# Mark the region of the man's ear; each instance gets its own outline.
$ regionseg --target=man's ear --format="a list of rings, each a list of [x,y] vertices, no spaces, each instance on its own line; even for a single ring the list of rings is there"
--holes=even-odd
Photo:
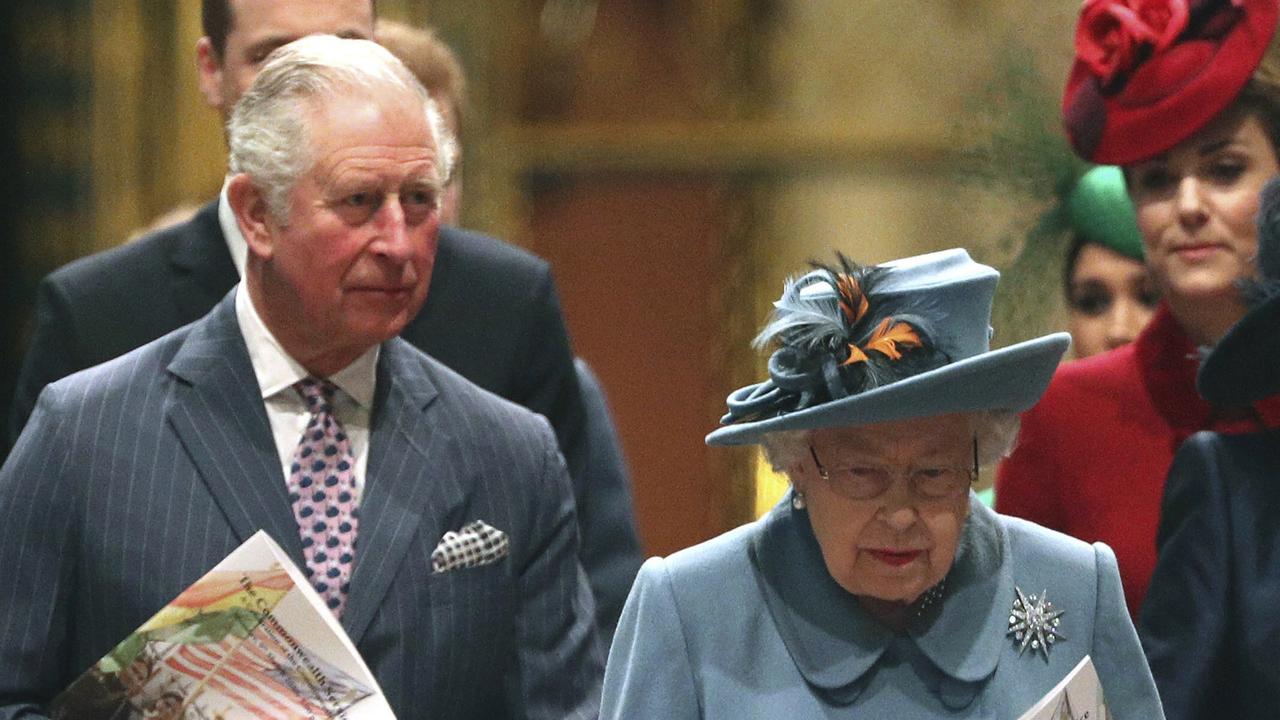
[[[199,79],[199,88],[208,105],[221,111],[225,104],[222,81],[224,73],[222,59],[213,46],[210,37],[204,36],[197,41],[196,50],[196,62]]]
[[[241,173],[230,179],[227,189],[228,200],[239,227],[247,243],[250,254],[262,260],[269,260],[273,254],[272,220],[266,196],[257,186],[247,174]]]

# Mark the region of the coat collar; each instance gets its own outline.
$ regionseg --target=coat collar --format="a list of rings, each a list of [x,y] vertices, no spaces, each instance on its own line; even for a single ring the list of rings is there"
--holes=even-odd
[[[455,424],[440,416],[444,412],[428,358],[397,337],[383,344],[378,364],[365,492],[360,511],[360,547],[351,583],[351,593],[341,624],[356,643],[360,642],[407,555],[413,539],[420,529],[426,537],[440,537],[457,519],[453,517],[464,502],[471,485],[462,472],[468,459],[459,456],[459,444],[452,432]],[[430,563],[430,558],[409,558],[409,561]]]
[[[1223,414],[1200,396],[1194,387],[1201,360],[1200,350],[1172,316],[1167,304],[1161,303],[1152,319],[1135,340],[1133,346],[1141,380],[1154,406],[1181,440],[1201,430],[1210,428],[1227,432],[1241,432],[1280,426],[1280,394],[1254,403],[1252,409],[1259,420],[1227,421],[1222,427],[1216,424]]]
[[[178,380],[166,408],[167,417],[200,475],[241,543],[260,529],[266,529],[299,567],[305,567],[299,533],[292,515],[282,471],[268,419],[245,343],[235,316],[233,290],[202,320],[194,325],[166,369]]]
[[[854,702],[869,682],[871,670],[893,643],[906,643],[926,659],[932,675],[924,679],[947,706],[957,709],[968,706],[994,671],[1006,644],[1007,606],[1001,605],[1014,595],[1013,573],[1004,559],[1010,551],[996,515],[971,496],[970,510],[942,601],[904,636],[899,636],[866,614],[852,595],[836,584],[826,569],[806,512],[792,510],[789,496],[764,518],[759,532],[753,537],[751,552],[757,583],[790,655],[807,682],[835,703],[843,705]]]

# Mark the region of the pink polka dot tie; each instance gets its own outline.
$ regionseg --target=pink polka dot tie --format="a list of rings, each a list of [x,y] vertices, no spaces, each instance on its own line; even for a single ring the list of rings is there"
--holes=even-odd
[[[355,459],[345,430],[333,411],[334,384],[308,377],[294,385],[306,404],[311,417],[295,451],[288,481],[288,492],[300,533],[307,566],[304,572],[335,615],[340,617],[345,606],[353,567],[358,526],[358,504],[356,498]]]

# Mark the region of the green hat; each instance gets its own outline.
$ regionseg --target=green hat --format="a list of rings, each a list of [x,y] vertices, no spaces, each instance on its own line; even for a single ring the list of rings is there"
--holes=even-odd
[[[1142,238],[1138,228],[1134,208],[1127,192],[1122,170],[1115,166],[1097,166],[1085,173],[1076,184],[1067,201],[1071,227],[1084,241],[1098,244],[1128,257],[1141,261],[1144,257]]]

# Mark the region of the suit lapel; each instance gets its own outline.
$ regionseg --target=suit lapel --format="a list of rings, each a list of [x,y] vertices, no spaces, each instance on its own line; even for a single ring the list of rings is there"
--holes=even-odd
[[[466,493],[454,465],[453,451],[456,447],[449,424],[439,416],[444,413],[424,357],[401,340],[394,339],[384,344],[379,363],[366,482],[360,509],[359,547],[342,624],[354,642],[359,643],[397,574],[417,532],[434,532],[462,502]],[[414,557],[411,561],[429,563],[431,559]]]
[[[291,509],[276,448],[249,356],[235,318],[233,292],[193,329],[167,369],[180,379],[167,410],[167,417],[213,497],[242,543],[259,529],[266,529],[300,568],[305,567],[299,534]]]
[[[239,280],[218,219],[218,199],[205,205],[182,229],[183,233],[169,260],[174,269],[173,300],[178,311],[180,324],[185,324],[204,316]]]

